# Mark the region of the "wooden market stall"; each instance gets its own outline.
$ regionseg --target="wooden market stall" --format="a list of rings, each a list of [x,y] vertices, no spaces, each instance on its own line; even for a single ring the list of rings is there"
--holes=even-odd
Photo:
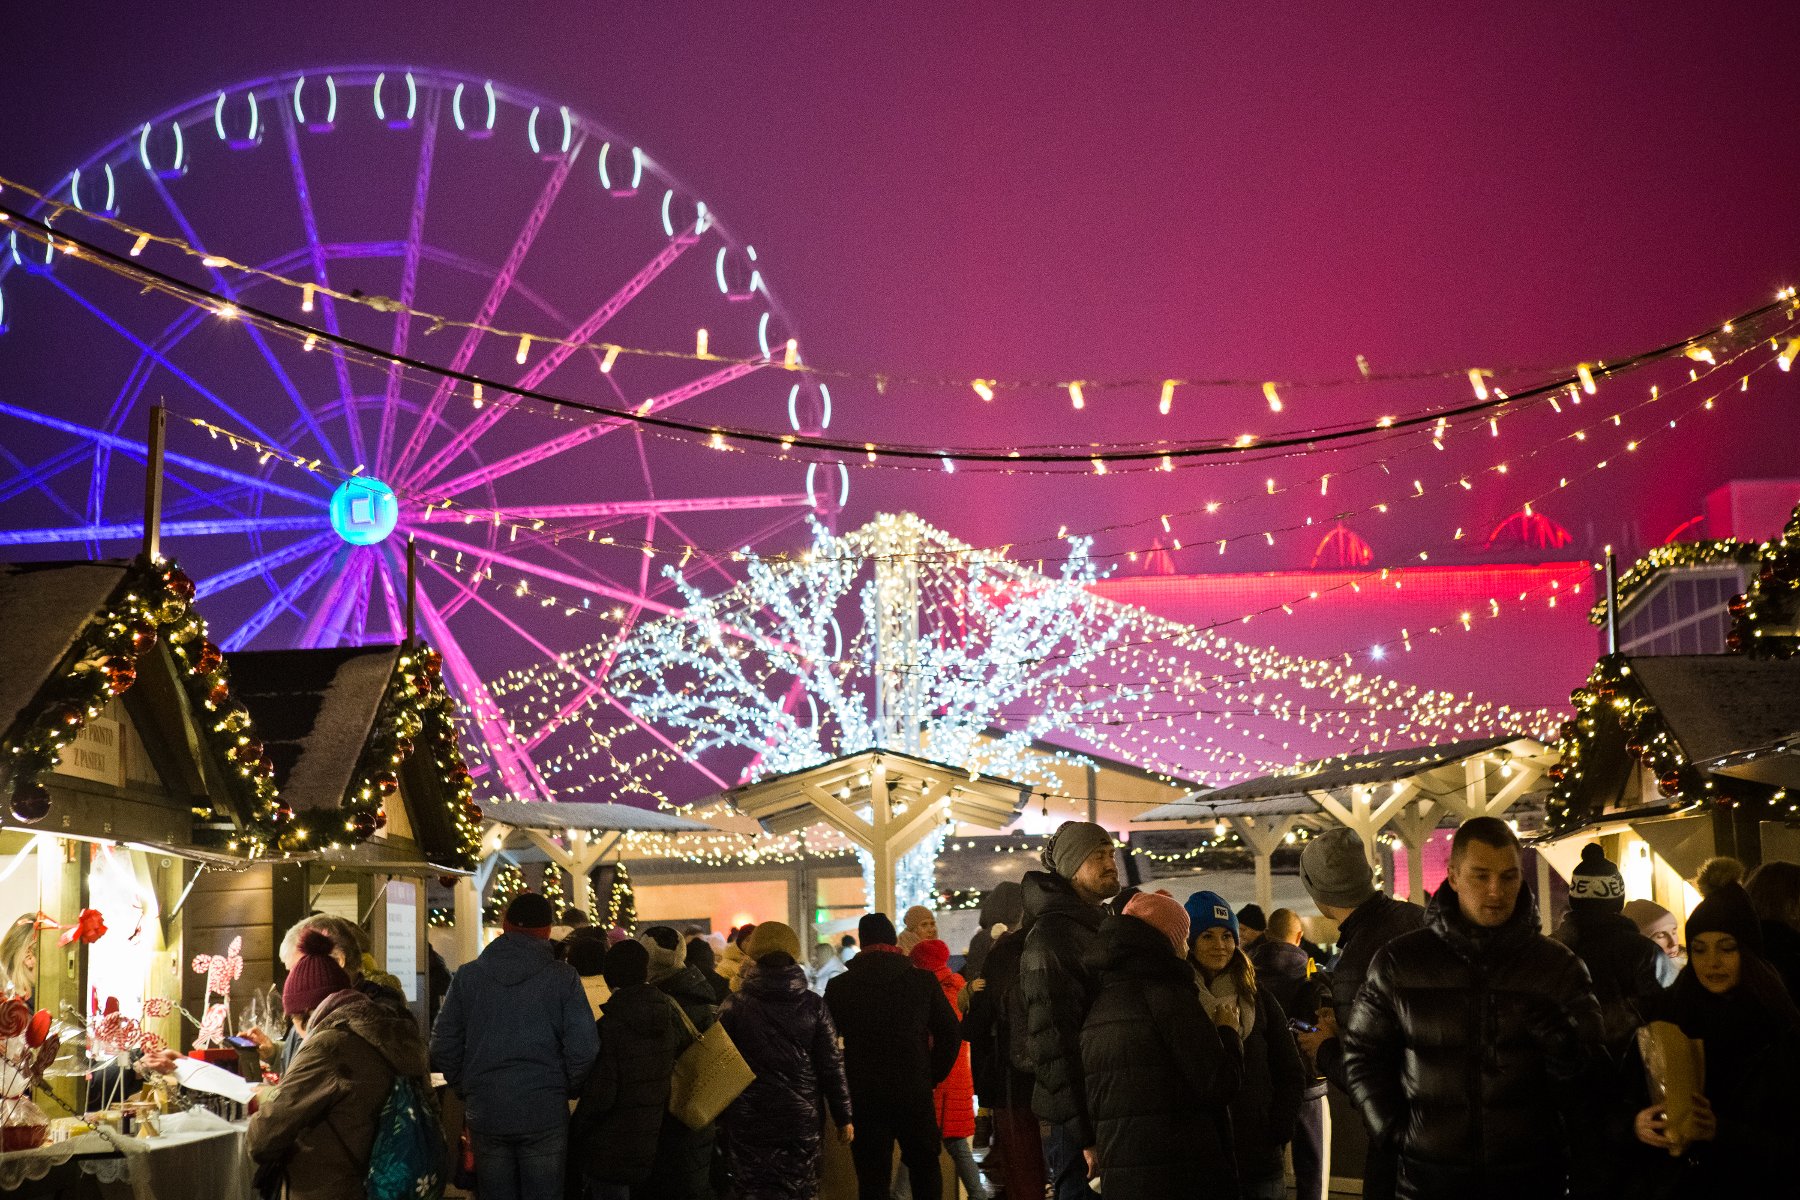
[[[66,1005],[88,1017],[111,1006],[175,1046],[188,1040],[178,1015],[148,1016],[145,1002],[180,998],[193,954],[224,952],[226,931],[194,923],[201,914],[184,906],[197,871],[239,871],[261,843],[254,830],[276,811],[274,782],[248,714],[234,698],[227,667],[192,604],[194,584],[170,563],[140,561],[0,564],[0,792],[7,804],[0,818],[0,965],[5,985],[52,1012]],[[240,993],[270,983],[268,925],[251,912],[234,921],[228,935],[246,939]]]
[[[268,920],[276,936],[308,913],[320,910],[344,917],[368,933],[374,963],[398,979],[410,1005],[422,1021],[427,1017],[429,971],[425,897],[429,881],[468,873],[475,865],[480,815],[471,802],[471,781],[455,735],[454,704],[441,683],[441,660],[430,647],[386,644],[357,647],[233,653],[230,660],[235,688],[261,735],[281,798],[276,848],[291,859],[266,865]]]

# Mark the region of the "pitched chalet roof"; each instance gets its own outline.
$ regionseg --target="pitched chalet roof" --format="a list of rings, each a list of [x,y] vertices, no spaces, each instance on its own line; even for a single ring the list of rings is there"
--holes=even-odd
[[[1788,739],[1800,728],[1800,659],[1762,660],[1740,655],[1636,656],[1626,659],[1630,671],[1691,762],[1702,763]]]
[[[397,664],[400,648],[397,644],[329,649],[233,652],[229,659],[234,694],[247,708],[273,766],[283,801],[296,810],[340,807],[352,785],[354,770],[369,738],[379,706]]]
[[[76,562],[0,564],[0,737],[10,733],[17,720],[74,645],[93,616],[109,604],[130,572],[126,562]]]

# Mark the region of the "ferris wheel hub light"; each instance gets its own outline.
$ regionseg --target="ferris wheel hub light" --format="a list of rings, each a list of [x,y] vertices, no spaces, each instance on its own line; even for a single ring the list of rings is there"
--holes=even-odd
[[[333,493],[329,507],[330,521],[335,532],[347,543],[354,545],[374,545],[391,535],[397,524],[398,510],[397,499],[392,489],[382,481],[367,477],[356,477],[344,481]]]

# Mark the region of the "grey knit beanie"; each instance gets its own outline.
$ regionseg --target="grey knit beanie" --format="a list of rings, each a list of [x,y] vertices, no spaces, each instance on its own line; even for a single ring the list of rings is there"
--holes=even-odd
[[[1361,838],[1352,829],[1339,827],[1327,831],[1312,839],[1301,854],[1300,869],[1302,883],[1316,904],[1354,909],[1376,893],[1372,868],[1368,864]]]
[[[1083,821],[1067,821],[1058,827],[1042,854],[1042,861],[1047,868],[1065,880],[1072,880],[1084,861],[1097,849],[1113,847],[1114,842],[1105,829],[1095,823]]]

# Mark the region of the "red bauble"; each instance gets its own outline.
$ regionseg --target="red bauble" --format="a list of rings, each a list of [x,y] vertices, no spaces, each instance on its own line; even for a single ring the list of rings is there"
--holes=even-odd
[[[108,688],[112,695],[121,695],[134,684],[136,677],[136,667],[134,661],[123,656],[114,655],[107,660],[106,667],[108,678]]]
[[[390,796],[397,792],[399,788],[399,781],[396,774],[390,770],[378,773],[374,778],[373,782],[377,790],[383,797]]]
[[[483,818],[483,811],[479,806],[471,804],[468,809],[471,819],[478,824]]]
[[[274,808],[271,815],[273,820],[277,823],[286,823],[293,820],[294,812],[290,805],[282,804]]]
[[[223,661],[223,655],[219,647],[208,639],[202,639],[201,646],[192,669],[195,674],[208,675],[216,671]]]
[[[415,748],[412,740],[405,738],[400,738],[395,742],[394,753],[403,760],[411,756]]]
[[[33,781],[18,784],[14,789],[10,805],[11,813],[14,819],[24,824],[34,824],[44,819],[50,811],[51,799],[47,788],[39,782]]]
[[[427,673],[434,679],[440,674],[443,662],[443,655],[434,649],[427,648],[420,654],[420,659]]]
[[[1566,773],[1565,769],[1560,763],[1550,767],[1546,773],[1549,779],[1554,783],[1562,781]]]
[[[1728,634],[1725,640],[1725,647],[1728,653],[1741,653],[1744,648],[1744,638],[1735,631]]]
[[[441,886],[447,889],[453,889],[459,881],[459,876],[445,874],[439,877],[438,881]]]
[[[388,821],[388,818],[384,808],[377,810],[375,814],[375,827],[378,829],[384,829]]]
[[[236,756],[241,762],[254,763],[262,758],[266,747],[260,740],[252,738],[237,747]]]
[[[453,784],[461,785],[472,782],[472,775],[466,766],[458,766],[449,771],[448,778]]]
[[[351,832],[359,840],[368,840],[376,831],[378,826],[374,815],[366,811],[357,811],[350,819]]]
[[[209,704],[216,708],[229,700],[230,696],[229,686],[222,680],[213,685],[208,693],[207,699]]]
[[[130,634],[134,651],[141,653],[153,647],[157,640],[157,628],[154,622],[145,620],[133,624]]]
[[[1679,771],[1670,771],[1661,775],[1658,780],[1659,787],[1664,793],[1672,796],[1678,794],[1681,790],[1681,776]]]
[[[1734,616],[1742,614],[1747,609],[1749,604],[1747,594],[1740,593],[1731,597],[1728,603],[1728,611]]]
[[[194,582],[186,573],[179,568],[171,567],[165,577],[165,581],[167,588],[171,593],[184,602],[191,601],[194,597],[196,589]]]

